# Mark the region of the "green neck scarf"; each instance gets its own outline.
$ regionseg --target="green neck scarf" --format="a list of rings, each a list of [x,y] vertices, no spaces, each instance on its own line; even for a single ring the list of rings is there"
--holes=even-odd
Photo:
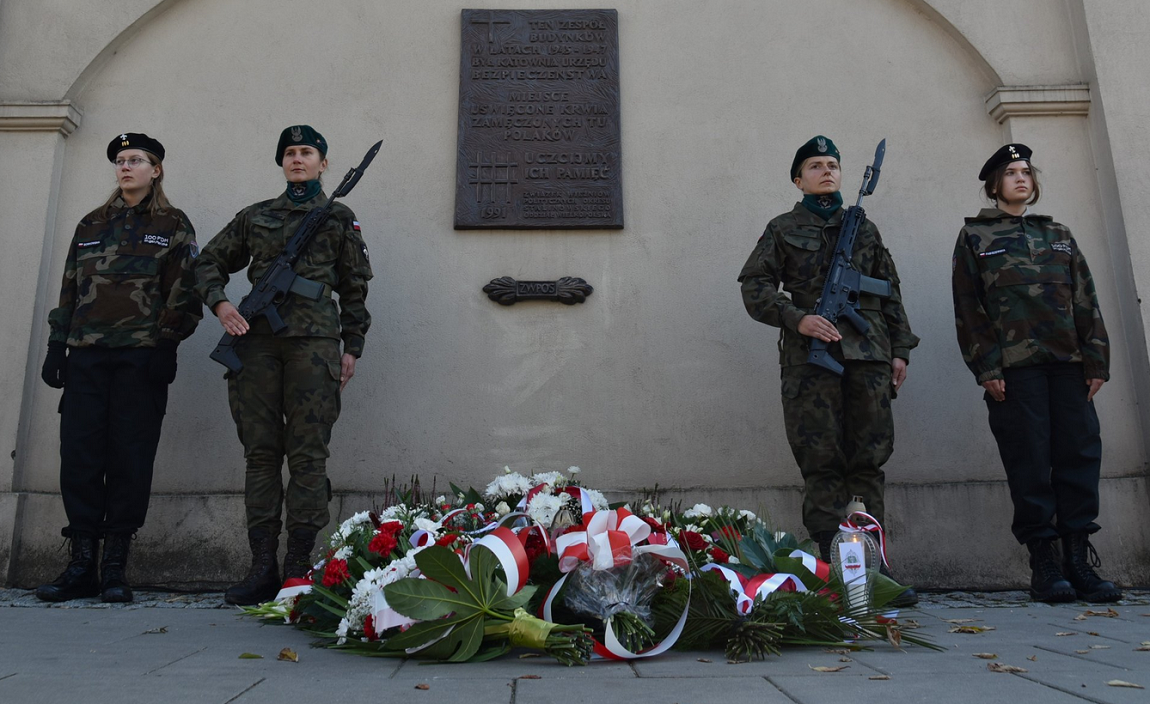
[[[842,207],[843,201],[841,192],[837,191],[832,194],[824,195],[805,194],[802,200],[802,205],[811,212],[828,221],[838,209]]]
[[[288,182],[286,193],[289,199],[293,202],[298,204],[310,200],[316,196],[321,192],[322,187],[319,180],[310,180],[305,182],[299,183]]]

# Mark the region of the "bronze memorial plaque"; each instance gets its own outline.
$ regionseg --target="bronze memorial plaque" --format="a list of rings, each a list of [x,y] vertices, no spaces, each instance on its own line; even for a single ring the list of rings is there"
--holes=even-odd
[[[473,10],[462,10],[458,149],[455,228],[623,228],[617,12],[613,10]]]

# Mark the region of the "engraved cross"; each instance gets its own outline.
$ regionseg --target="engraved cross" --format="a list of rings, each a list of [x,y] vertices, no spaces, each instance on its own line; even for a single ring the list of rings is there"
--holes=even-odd
[[[507,20],[495,20],[490,12],[487,20],[481,20],[475,19],[471,20],[471,24],[488,24],[489,32],[488,42],[490,43],[494,41],[494,24],[511,24],[511,22]]]

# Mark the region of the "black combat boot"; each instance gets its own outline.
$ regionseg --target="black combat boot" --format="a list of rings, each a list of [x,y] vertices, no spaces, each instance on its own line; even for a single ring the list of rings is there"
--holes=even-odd
[[[916,605],[919,600],[916,590],[911,587],[908,587],[889,602],[889,606],[896,608],[908,608]],[[880,561],[879,569],[879,573],[887,577],[896,582],[898,582],[891,574],[886,564]]]
[[[101,601],[110,603],[129,602],[133,601],[133,593],[131,587],[126,581],[126,568],[130,544],[134,534],[128,533],[115,533],[106,535],[101,563]]]
[[[1106,603],[1119,601],[1124,593],[1111,582],[1104,580],[1094,571],[1094,567],[1100,567],[1100,558],[1085,532],[1062,537],[1063,549],[1063,569],[1078,598],[1093,603]]]
[[[1032,570],[1031,587],[1030,593],[1033,600],[1050,603],[1061,603],[1075,601],[1075,591],[1064,575],[1059,565],[1057,550],[1052,539],[1035,539],[1027,544],[1030,555],[1030,566]]]
[[[73,532],[69,537],[71,545],[71,560],[64,572],[54,582],[39,586],[35,592],[38,598],[45,601],[58,602],[81,598],[93,597],[101,594],[97,566],[97,555],[99,548],[99,540],[93,533]]]
[[[831,563],[830,550],[836,531],[819,531],[810,536],[817,544],[819,552],[819,556],[824,562]]]
[[[272,599],[278,592],[280,585],[277,560],[278,536],[273,534],[269,529],[256,527],[248,530],[249,545],[252,553],[252,562],[248,572],[244,579],[228,588],[225,593],[225,602],[236,605],[256,605]]]
[[[305,578],[312,568],[311,553],[314,547],[317,535],[316,531],[305,528],[297,528],[290,531],[287,543],[287,550],[284,562],[284,581],[294,578]]]

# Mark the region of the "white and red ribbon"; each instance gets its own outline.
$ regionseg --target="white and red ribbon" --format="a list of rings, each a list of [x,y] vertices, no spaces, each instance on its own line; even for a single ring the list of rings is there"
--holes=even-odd
[[[886,554],[885,535],[881,526],[877,520],[871,515],[861,511],[855,511],[848,515],[840,525],[840,531],[850,533],[877,533],[880,554],[883,564],[889,568]],[[859,516],[870,522],[860,525],[851,520],[855,516]]]
[[[719,573],[728,583],[732,592],[736,595],[736,604],[739,613],[745,615],[750,613],[758,597],[764,598],[775,591],[794,592],[804,592],[808,590],[801,580],[795,575],[783,573],[765,573],[748,578],[721,564],[711,563],[701,567],[700,571],[714,571]]]
[[[544,620],[552,621],[552,604],[573,569],[586,562],[595,570],[608,569],[627,564],[638,554],[651,554],[666,563],[676,565],[689,575],[686,555],[675,545],[640,544],[650,536],[651,529],[649,525],[625,509],[603,511],[593,511],[584,514],[585,531],[573,531],[557,538],[555,542],[561,571],[565,575],[549,590],[541,609]],[[639,653],[634,653],[621,644],[615,636],[611,619],[605,622],[604,642],[595,641],[594,652],[602,657],[610,659],[633,659],[651,657],[669,650],[679,638],[686,623],[689,610],[689,596],[682,614],[673,629],[662,642]]]
[[[471,576],[469,560],[471,551],[478,547],[484,547],[494,555],[502,568],[507,579],[507,595],[511,596],[519,591],[526,585],[530,570],[530,565],[522,540],[512,530],[505,527],[497,527],[486,535],[470,544],[463,558],[463,562],[469,577]]]
[[[829,581],[831,569],[829,563],[823,561],[813,555],[799,549],[795,549],[788,556],[792,558],[798,558],[806,569],[824,582]]]

